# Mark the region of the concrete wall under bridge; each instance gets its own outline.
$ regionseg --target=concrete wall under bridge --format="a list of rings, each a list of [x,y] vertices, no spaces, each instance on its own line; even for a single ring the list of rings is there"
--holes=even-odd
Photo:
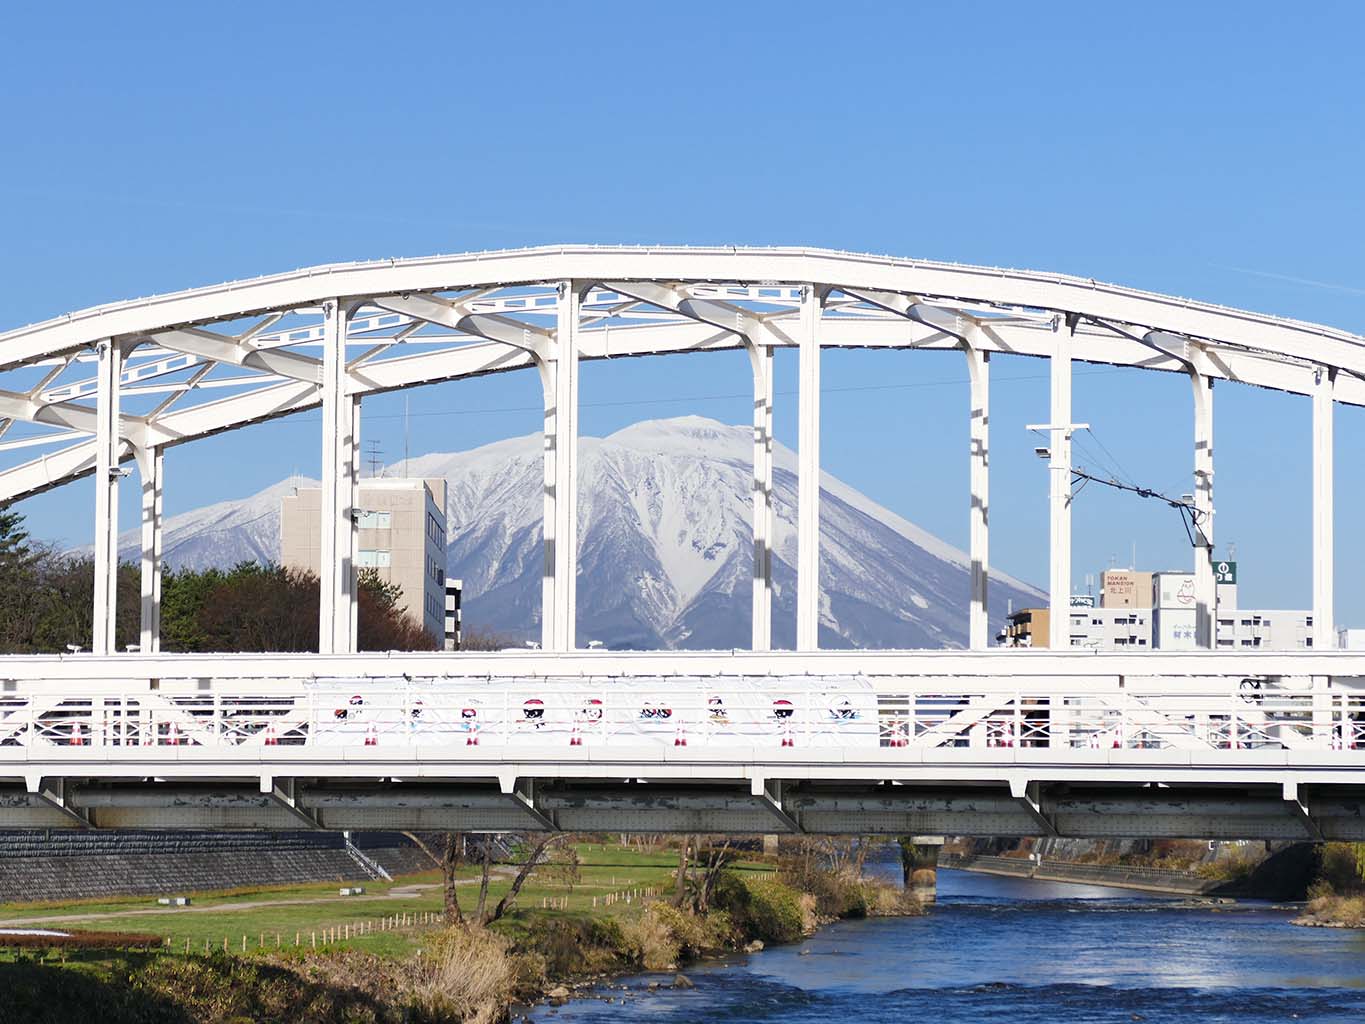
[[[265,828],[776,832],[1365,840],[1365,657],[1344,652],[1284,655],[888,652],[572,653],[483,655],[22,657],[0,664],[0,828]]]

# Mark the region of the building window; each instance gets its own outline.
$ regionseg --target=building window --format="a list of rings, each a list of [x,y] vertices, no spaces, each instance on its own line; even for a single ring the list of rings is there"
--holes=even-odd
[[[383,549],[361,549],[357,554],[356,565],[361,568],[387,568],[391,566],[391,551]]]
[[[362,529],[391,529],[391,511],[383,511],[365,510],[360,513],[357,520],[357,525]]]
[[[1305,647],[1313,647],[1313,637],[1306,637],[1304,643]]]
[[[1253,645],[1252,639],[1248,638],[1241,641],[1241,645],[1245,647],[1249,647]]]
[[[1234,641],[1231,639],[1219,639],[1217,642],[1219,647],[1230,647],[1234,646]]]
[[[1235,624],[1233,619],[1219,619],[1217,624],[1221,627],[1231,627]]]

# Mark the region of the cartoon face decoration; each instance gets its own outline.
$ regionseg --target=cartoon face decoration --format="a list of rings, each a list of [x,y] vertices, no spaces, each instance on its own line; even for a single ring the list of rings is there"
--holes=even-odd
[[[424,710],[424,706],[422,701],[419,699],[413,702],[413,705],[410,711],[410,717],[414,720],[420,719]]]
[[[477,709],[472,707],[463,707],[460,713],[462,722],[471,723],[477,719]]]
[[[794,713],[794,707],[789,699],[779,698],[773,701],[773,716],[780,721],[784,721],[790,719]]]
[[[671,718],[672,713],[672,709],[662,704],[657,704],[652,701],[645,701],[641,707],[640,718],[646,720],[665,720]]]
[[[530,698],[523,703],[523,720],[538,727],[544,723],[544,702],[536,698]]]
[[[600,699],[592,698],[586,701],[582,709],[582,718],[586,721],[592,723],[598,722],[602,719],[603,713],[602,701]]]
[[[348,702],[349,708],[339,708],[334,711],[334,717],[339,720],[359,718],[364,702],[362,695],[356,694],[351,697]]]
[[[855,721],[859,716],[857,711],[847,697],[838,697],[831,704],[829,711],[831,719],[835,721]]]
[[[711,722],[722,723],[728,722],[728,715],[722,698],[718,695],[713,695],[708,700],[708,711]]]

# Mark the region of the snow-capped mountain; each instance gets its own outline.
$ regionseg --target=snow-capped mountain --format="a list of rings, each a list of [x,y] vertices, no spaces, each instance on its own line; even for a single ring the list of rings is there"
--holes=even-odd
[[[605,438],[580,438],[578,638],[617,647],[746,648],[750,638],[751,508],[751,429],[696,417],[637,423]],[[827,474],[822,477],[821,644],[826,647],[959,647],[966,644],[969,557]],[[542,438],[538,433],[465,452],[426,455],[409,461],[409,476],[448,480],[448,574],[464,580],[464,623],[518,636],[538,637],[541,574]],[[168,519],[164,547],[168,564],[177,567],[227,566],[244,559],[269,560],[277,557],[281,498],[302,481],[284,481],[240,502],[223,502]],[[791,647],[795,633],[796,457],[780,445],[775,449],[774,644]],[[992,582],[993,620],[1002,621],[1008,599],[1025,606],[1043,600],[1040,591],[997,573]],[[122,545],[126,557],[135,557],[137,536],[129,532]]]

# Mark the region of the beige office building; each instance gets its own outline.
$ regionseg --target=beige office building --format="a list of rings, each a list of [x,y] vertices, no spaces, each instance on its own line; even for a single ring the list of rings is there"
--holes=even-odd
[[[1151,572],[1117,569],[1108,569],[1103,572],[1101,579],[1101,594],[1100,607],[1108,609],[1121,608],[1149,609],[1153,607],[1153,576]]]
[[[446,480],[394,479],[374,478],[360,482],[356,569],[373,568],[382,580],[400,586],[407,612],[439,641],[445,633],[446,505]],[[281,502],[280,560],[286,567],[318,573],[320,569],[320,488],[298,488]]]

